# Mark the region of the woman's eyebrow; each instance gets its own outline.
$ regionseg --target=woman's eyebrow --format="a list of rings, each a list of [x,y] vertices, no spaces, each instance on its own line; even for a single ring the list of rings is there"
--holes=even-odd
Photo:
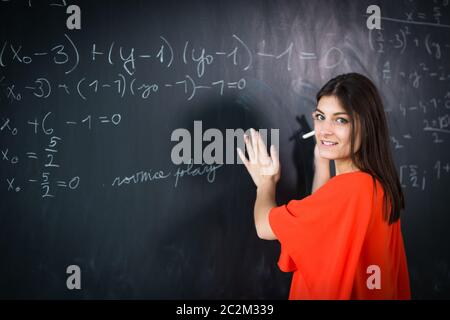
[[[348,115],[348,113],[346,112],[339,112],[332,114],[334,115],[338,115],[343,114]],[[321,112],[319,113],[326,114],[317,108],[316,111]]]

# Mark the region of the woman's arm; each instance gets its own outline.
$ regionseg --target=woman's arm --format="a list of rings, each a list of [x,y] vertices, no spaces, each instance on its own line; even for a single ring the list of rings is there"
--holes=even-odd
[[[276,206],[275,195],[276,183],[269,181],[260,185],[257,189],[257,194],[254,209],[254,220],[257,233],[258,237],[265,240],[276,240],[277,238],[273,232],[270,226],[269,220],[269,216],[270,210]]]
[[[320,157],[320,156],[317,144],[316,144],[314,152],[314,171],[315,169],[312,188],[312,192],[310,193],[313,193],[323,185],[330,179],[330,160]]]
[[[251,138],[244,134],[244,139],[249,157],[248,160],[242,151],[238,148],[238,154],[250,175],[257,188],[257,195],[254,208],[254,221],[258,237],[262,239],[271,240],[275,240],[276,238],[269,224],[269,215],[271,208],[276,207],[275,196],[275,191],[276,185],[280,178],[280,165],[277,151],[273,145],[270,147],[270,156],[267,152],[266,146],[259,133],[251,128]]]

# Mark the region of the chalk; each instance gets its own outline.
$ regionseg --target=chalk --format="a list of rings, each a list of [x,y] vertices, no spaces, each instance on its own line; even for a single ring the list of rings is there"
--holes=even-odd
[[[310,137],[315,135],[315,131],[312,131],[303,135],[302,136],[303,139],[306,139]]]

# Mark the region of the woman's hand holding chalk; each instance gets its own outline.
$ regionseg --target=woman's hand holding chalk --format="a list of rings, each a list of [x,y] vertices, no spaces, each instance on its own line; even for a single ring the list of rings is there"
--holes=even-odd
[[[303,135],[302,136],[303,139],[306,139],[314,135],[315,135],[315,131],[312,131]]]

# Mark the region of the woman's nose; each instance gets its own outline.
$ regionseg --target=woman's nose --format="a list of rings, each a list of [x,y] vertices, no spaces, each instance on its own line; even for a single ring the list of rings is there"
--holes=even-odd
[[[333,125],[331,121],[326,120],[322,122],[319,125],[318,131],[323,135],[329,135],[333,133]]]

